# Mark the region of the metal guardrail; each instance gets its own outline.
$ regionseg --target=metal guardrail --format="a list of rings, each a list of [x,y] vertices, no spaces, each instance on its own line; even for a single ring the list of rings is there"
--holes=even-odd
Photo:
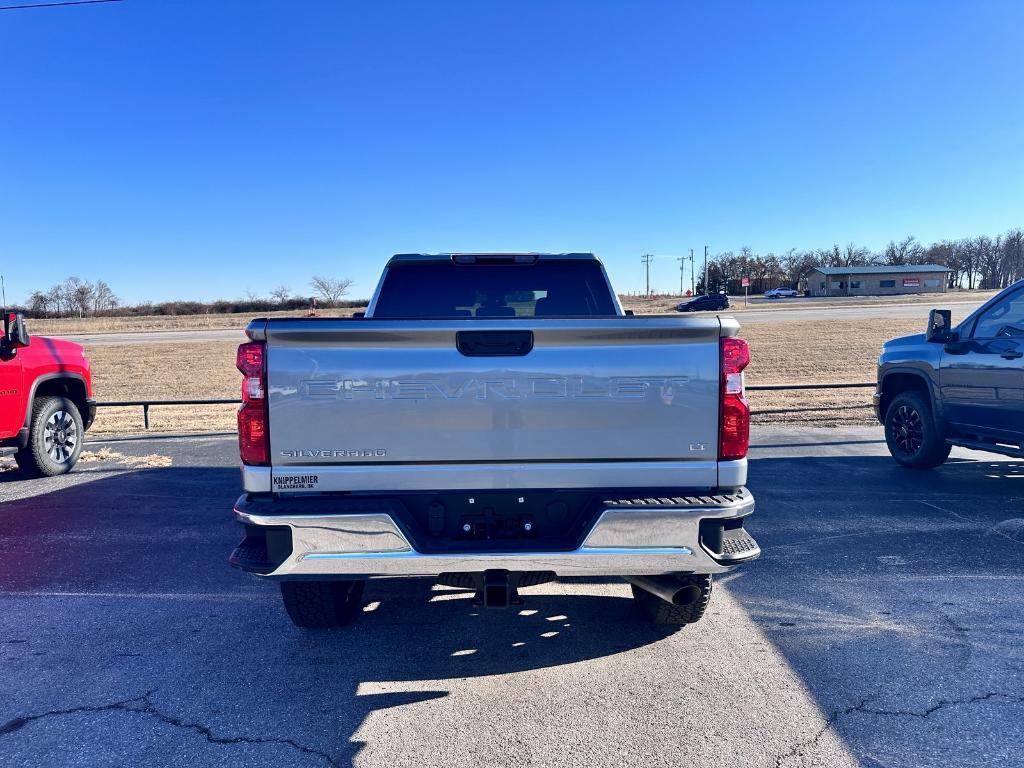
[[[241,404],[241,399],[189,399],[185,400],[133,400],[97,402],[96,407],[143,407],[144,428],[149,430],[149,409],[154,406],[218,405]],[[875,388],[875,382],[862,383],[787,384],[775,385],[752,385],[746,387],[747,391],[819,390],[828,389]],[[847,410],[870,407],[870,403],[862,405],[836,406],[782,409],[775,409],[752,411],[752,415],[794,413],[817,411],[829,409],[838,410]]]
[[[866,383],[840,383],[806,384],[758,385],[751,385],[746,387],[746,391],[772,391],[805,390],[843,389],[862,388],[876,388],[876,382],[868,382]],[[751,416],[764,415],[803,413],[830,410],[854,410],[874,407],[870,403],[846,405],[839,406],[835,405],[825,406],[752,410]]]
[[[751,385],[746,387],[746,391],[770,391],[793,390],[836,389],[859,388],[872,388],[876,387],[876,382],[869,382],[867,383],[835,383],[813,384],[793,384],[771,385]]]
[[[143,407],[144,428],[149,430],[149,410],[151,406],[173,406],[196,405],[237,404],[241,403],[241,399],[193,399],[189,400],[138,400],[97,402],[96,407]]]

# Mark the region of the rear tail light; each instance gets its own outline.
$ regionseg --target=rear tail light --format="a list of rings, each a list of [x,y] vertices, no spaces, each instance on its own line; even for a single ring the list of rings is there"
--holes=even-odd
[[[749,429],[750,411],[746,401],[743,369],[749,364],[749,347],[746,340],[731,337],[721,339],[721,368],[719,460],[732,460],[741,459],[746,456],[749,445]]]
[[[238,428],[239,450],[241,461],[248,465],[266,465],[270,464],[268,417],[265,354],[265,346],[263,342],[248,342],[239,346],[235,365],[243,375],[242,388],[242,404],[237,414]]]

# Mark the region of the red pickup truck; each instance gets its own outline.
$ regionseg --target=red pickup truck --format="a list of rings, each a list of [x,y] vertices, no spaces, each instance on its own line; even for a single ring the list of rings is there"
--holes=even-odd
[[[0,339],[0,455],[14,454],[18,464],[28,476],[51,476],[66,473],[73,467],[81,452],[85,430],[91,426],[95,415],[89,362],[80,345],[63,340],[44,337],[29,338],[22,315],[3,313],[3,335]]]

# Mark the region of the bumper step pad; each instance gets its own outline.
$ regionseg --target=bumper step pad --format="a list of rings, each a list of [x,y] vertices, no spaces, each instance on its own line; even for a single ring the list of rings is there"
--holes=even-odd
[[[698,496],[653,497],[624,499],[611,499],[603,501],[606,507],[670,507],[675,508],[717,506],[740,503],[750,498],[750,493],[744,489],[739,489],[735,493]]]
[[[754,539],[743,529],[739,528],[725,533],[723,537],[721,555],[728,558],[745,559],[749,558],[760,552],[760,548]]]

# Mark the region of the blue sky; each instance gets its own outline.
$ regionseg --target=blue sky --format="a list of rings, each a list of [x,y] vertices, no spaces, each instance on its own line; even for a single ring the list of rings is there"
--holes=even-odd
[[[106,279],[124,300],[234,297],[284,284],[303,295],[313,273],[354,278],[356,295],[369,295],[386,258],[395,251],[592,250],[603,256],[619,291],[643,289],[642,253],[657,253],[651,284],[666,291],[679,284],[674,255],[751,247],[760,253],[856,241],[874,249],[910,233],[925,241],[997,232],[1024,224],[1024,68],[1020,44],[1024,2],[819,3],[469,2],[356,3],[243,0],[130,0],[106,5],[0,12],[0,261],[13,299],[69,276]]]

